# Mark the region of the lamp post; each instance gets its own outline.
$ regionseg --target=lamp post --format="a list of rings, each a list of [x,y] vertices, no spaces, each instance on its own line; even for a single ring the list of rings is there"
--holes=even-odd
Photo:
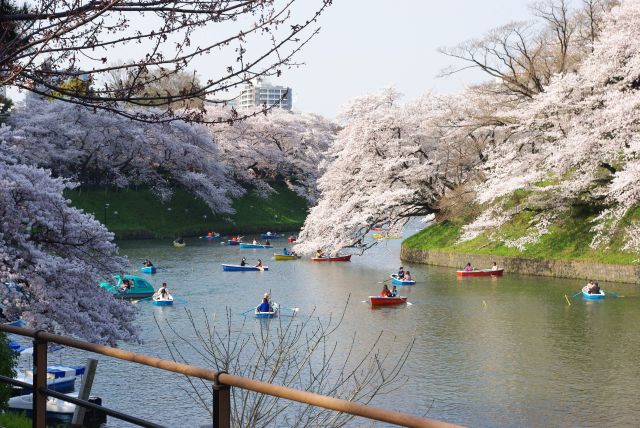
[[[108,203],[107,202],[104,206],[104,223],[106,226],[107,222],[107,216],[108,208],[110,204]]]

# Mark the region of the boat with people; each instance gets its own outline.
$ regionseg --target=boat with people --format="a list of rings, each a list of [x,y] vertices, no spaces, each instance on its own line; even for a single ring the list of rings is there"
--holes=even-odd
[[[75,404],[53,397],[47,397],[46,410],[46,421],[47,425],[61,424],[67,424],[71,423],[76,407]],[[8,410],[15,413],[23,413],[30,418],[33,416],[33,393],[27,394],[10,398],[8,404]],[[106,413],[99,410],[87,409],[84,418],[83,426],[100,426],[107,421]],[[90,396],[87,401],[97,405],[102,405],[102,400],[98,397]],[[66,394],[70,397],[78,398],[78,392]]]
[[[287,238],[287,240],[290,244],[291,243],[295,242],[297,239],[297,237],[292,235]]]
[[[143,273],[152,274],[156,273],[157,270],[155,266],[142,266],[141,265],[140,270]]]
[[[315,257],[311,258],[312,261],[317,262],[346,262],[350,261],[351,257],[351,255],[348,255],[344,256],[327,256]]]
[[[457,276],[464,277],[468,277],[491,276],[502,276],[504,271],[503,269],[475,269],[470,271],[460,270],[456,271]]]
[[[260,266],[262,267],[245,265],[244,266],[240,265],[228,264],[222,264],[223,270],[226,271],[266,271],[270,270],[268,266]]]
[[[260,311],[260,306],[257,306],[254,311],[254,314],[256,318],[274,318],[278,316],[279,311],[279,307],[278,303],[274,302],[270,302],[270,306],[271,311],[265,311],[267,312]]]
[[[262,239],[278,239],[281,235],[276,234],[278,233],[267,232],[266,233],[262,233],[261,236]]]
[[[383,306],[398,305],[407,303],[407,296],[369,296],[368,298],[370,302],[371,306]]]
[[[186,243],[184,242],[180,242],[174,241],[173,244],[173,246],[177,248],[181,248],[186,246]]]
[[[125,299],[138,299],[151,297],[155,292],[154,288],[146,279],[132,275],[125,275],[123,276],[117,275],[112,276],[116,281],[115,285],[109,282],[104,282],[99,285],[100,287],[105,289],[115,295],[115,297]]]
[[[397,274],[392,274],[390,275],[391,281],[391,283],[395,285],[406,286],[411,285],[415,285],[416,281],[415,280],[411,280],[399,279]]]
[[[296,254],[287,254],[287,255],[279,253],[274,253],[274,259],[279,261],[288,260],[295,260],[300,258],[300,256]]]
[[[221,238],[221,237],[220,233],[216,232],[210,232],[206,235],[198,237],[200,238],[198,239],[203,239],[210,240],[217,239]]]
[[[159,306],[169,306],[173,305],[174,301],[174,300],[171,294],[167,293],[163,296],[162,296],[157,293],[155,293],[152,297],[153,303],[154,305]]]
[[[239,244],[240,248],[249,249],[253,248],[254,249],[273,248],[273,245],[267,244],[241,243]]]

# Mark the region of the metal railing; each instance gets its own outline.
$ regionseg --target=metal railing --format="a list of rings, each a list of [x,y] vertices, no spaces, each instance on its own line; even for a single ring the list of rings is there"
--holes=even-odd
[[[54,397],[83,407],[102,411],[109,416],[126,421],[139,426],[155,428],[163,426],[121,412],[51,390],[47,388],[47,349],[50,342],[122,360],[137,363],[188,376],[195,377],[213,382],[213,428],[229,428],[231,423],[231,386],[315,406],[335,411],[407,427],[442,428],[459,427],[457,425],[373,406],[361,404],[292,388],[272,384],[226,373],[211,370],[124,350],[77,340],[69,337],[52,334],[42,330],[36,330],[0,324],[0,331],[33,338],[34,342],[33,366],[34,378],[33,385],[0,375],[0,381],[33,390],[33,428],[45,428],[47,396]]]

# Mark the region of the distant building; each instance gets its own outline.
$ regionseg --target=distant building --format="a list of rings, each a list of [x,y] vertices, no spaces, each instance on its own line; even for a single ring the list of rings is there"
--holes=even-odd
[[[292,110],[292,90],[290,87],[276,86],[272,85],[262,78],[256,78],[251,81],[246,83],[243,87],[240,95],[237,99],[237,104],[239,108],[247,108],[264,105],[277,107],[288,110]]]

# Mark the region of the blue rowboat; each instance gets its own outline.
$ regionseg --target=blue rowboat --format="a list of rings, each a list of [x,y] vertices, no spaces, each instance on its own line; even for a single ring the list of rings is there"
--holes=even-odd
[[[276,233],[263,233],[262,235],[261,233],[261,238],[264,239],[278,239],[279,237],[280,236]]]
[[[142,266],[139,270],[143,273],[151,274],[156,273],[156,267],[154,266]]]
[[[415,285],[416,281],[415,280],[407,281],[398,279],[396,274],[392,274],[391,276],[391,280],[392,284],[396,285],[403,286]]]
[[[273,248],[273,245],[258,244],[246,243],[240,243],[240,248]]]
[[[76,377],[84,375],[85,371],[85,366],[54,366],[47,366],[47,388],[59,392],[71,392],[74,390],[75,386]],[[33,373],[30,369],[25,372],[18,371],[15,379],[27,383],[33,384]],[[33,391],[29,388],[16,388],[14,390],[16,395],[22,395],[29,394]]]
[[[273,302],[271,305],[272,311],[270,312],[259,312],[258,310],[259,306],[255,308],[254,313],[256,318],[273,318],[277,317],[279,309],[279,305],[277,303]]]
[[[174,300],[172,296],[171,295],[167,293],[164,297],[162,297],[156,293],[155,295],[154,293],[152,300],[153,300],[153,304],[157,306],[169,306],[173,305]]]
[[[605,292],[601,289],[599,293],[590,294],[582,288],[582,295],[584,299],[591,300],[600,300],[605,298]]]
[[[242,243],[238,240],[228,240],[227,243],[229,245],[239,245]]]
[[[266,271],[269,269],[268,266],[264,266],[260,268],[254,266],[250,266],[244,265],[246,266],[236,265],[226,264],[222,264],[223,270],[226,271]]]

